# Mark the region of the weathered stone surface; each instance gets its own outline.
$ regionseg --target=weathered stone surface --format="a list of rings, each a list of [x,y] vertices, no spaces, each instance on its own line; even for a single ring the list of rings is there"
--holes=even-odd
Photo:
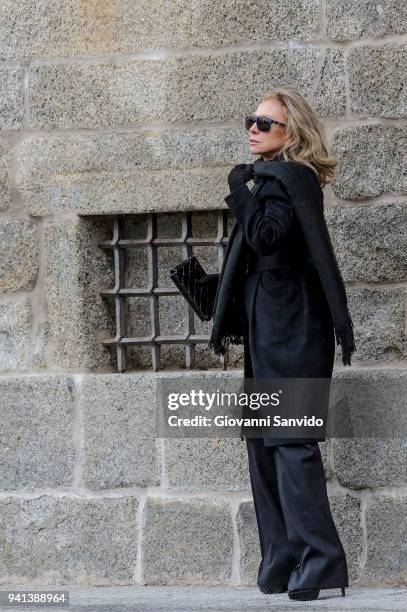
[[[405,153],[407,142],[407,129],[390,125],[368,125],[335,131],[332,141],[332,153],[338,160],[338,165],[335,170],[336,176],[332,184],[333,191],[337,197],[355,200],[382,195],[388,193],[407,193],[407,163]]]
[[[407,219],[407,201],[400,203],[385,203],[366,206],[341,207],[335,206],[326,211],[326,218],[334,248],[343,277],[346,282],[402,282],[406,280],[407,258],[407,252],[405,248],[405,230]]]
[[[174,2],[141,0],[137,2],[113,0],[96,6],[76,0],[69,0],[61,4],[56,4],[51,0],[25,0],[16,4],[9,0],[2,3],[0,15],[1,33],[0,59],[23,59],[27,60],[44,57],[66,57],[112,53],[127,53],[148,48],[188,46],[190,39],[191,10],[188,2]]]
[[[84,64],[76,63],[34,66],[30,71],[31,126],[46,128],[89,128],[119,126],[130,126],[153,119],[165,121],[186,121],[234,119],[242,120],[242,109],[255,108],[265,89],[280,85],[282,81],[300,91],[307,97],[311,92],[316,64],[320,61],[322,50],[308,48],[304,49],[293,49],[234,51],[220,55],[172,57],[164,59],[146,59],[116,63],[110,62]],[[329,114],[331,102],[328,95],[319,111],[324,115]],[[331,87],[332,99],[337,100],[337,89]]]
[[[233,369],[237,368],[243,370],[244,366],[244,347],[242,344],[238,345],[229,344],[228,368],[229,369]]]
[[[357,368],[354,367],[335,371],[331,388],[330,404],[327,434],[332,444],[333,438],[342,438],[347,440],[370,439],[378,441],[387,439],[390,449],[390,442],[395,440],[394,453],[395,458],[398,453],[404,454],[403,444],[399,447],[398,439],[407,437],[407,416],[405,403],[407,395],[407,370],[403,368]],[[376,475],[370,476],[368,469],[362,474],[363,468],[359,468],[355,465],[349,473],[349,486],[355,474],[357,488],[357,479],[361,478],[363,483],[372,482]],[[391,470],[395,470],[393,475],[399,482],[404,480],[404,476],[400,477],[396,471],[403,468],[397,467],[397,462],[392,464],[389,453],[389,465],[386,472],[383,467],[383,478],[387,479]],[[370,467],[372,474],[376,474],[376,469],[382,469],[374,465],[373,460]],[[339,470],[343,474],[342,478],[346,478],[345,468]],[[343,461],[348,461],[344,454]]]
[[[16,218],[2,218],[0,221],[0,258],[1,262],[0,273],[0,291],[14,291],[20,289],[27,289],[33,287],[38,272],[39,260],[39,253],[36,228],[35,225],[27,221]]]
[[[366,564],[362,575],[363,583],[378,584],[393,586],[405,585],[407,577],[407,557],[405,553],[405,543],[407,539],[407,498],[400,496],[377,495],[369,500],[366,512],[367,550]]]
[[[10,301],[0,302],[0,370],[9,370],[22,369],[26,368],[30,361],[31,333],[31,303],[29,299],[24,299],[16,301]]]
[[[278,0],[267,3],[257,2],[250,4],[240,1],[229,5],[223,9],[213,0],[203,3],[193,0],[184,0],[175,2],[142,0],[136,2],[114,0],[96,7],[78,0],[70,0],[58,6],[51,0],[27,1],[16,3],[7,0],[1,4],[0,19],[0,59],[28,59],[44,57],[67,57],[108,53],[129,53],[145,49],[208,46],[218,46],[240,42],[295,39],[300,40],[310,40],[318,36],[318,0],[300,0],[294,5]],[[219,27],[220,19],[223,27]]]
[[[165,464],[169,487],[179,489],[209,489],[234,491],[250,489],[250,485],[246,446],[245,442],[238,439],[221,438],[218,443],[214,438],[194,439],[165,439]]]
[[[47,368],[47,352],[49,340],[49,325],[48,321],[44,321],[40,323],[35,331],[33,346],[32,365],[35,368]]]
[[[4,142],[0,141],[0,211],[8,209],[10,205],[11,201],[11,194],[9,182],[9,178],[10,154],[8,145]]]
[[[105,366],[113,364],[113,355],[101,343],[102,338],[115,336],[113,302],[104,301],[99,292],[103,289],[113,287],[112,255],[97,247],[99,240],[111,238],[111,224],[109,220],[78,218],[71,220],[50,221],[45,224],[44,235],[47,274],[46,282],[51,341],[50,356],[56,366],[69,368]]]
[[[318,87],[315,93],[312,106],[319,115],[336,117],[345,113],[346,109],[345,84],[345,78],[344,57],[341,49],[326,49],[320,72]]]
[[[329,494],[329,501],[332,515],[341,541],[345,551],[347,561],[349,581],[353,581],[359,578],[360,571],[359,568],[361,559],[363,544],[362,540],[363,536],[361,521],[361,503],[359,499],[348,494],[338,495]]]
[[[347,291],[349,307],[354,325],[355,342],[357,346],[354,356],[355,359],[370,362],[405,359],[407,355],[407,344],[405,316],[407,300],[407,295],[404,288],[383,288],[377,289],[355,288]]]
[[[144,579],[147,584],[227,584],[230,578],[233,550],[233,529],[229,507],[226,503],[209,501],[204,499],[186,500],[176,500],[149,498],[145,506],[143,523]]]
[[[327,0],[326,4],[327,22],[327,35],[334,40],[349,40],[364,37],[380,37],[393,34],[402,34],[407,32],[407,8],[404,0],[386,0],[379,3],[375,0],[359,0],[355,2],[351,0],[344,0],[340,3],[335,0]]]
[[[1,564],[2,568],[1,583],[6,584],[18,584],[30,582],[53,585],[71,583],[89,585],[127,584],[133,580],[137,549],[136,516],[138,501],[133,497],[111,498],[84,498],[73,496],[55,497],[43,495],[31,499],[11,497],[0,499]]]
[[[24,72],[19,68],[0,68],[0,131],[4,131],[19,129],[22,125],[24,114],[24,95],[23,84]]]
[[[0,379],[1,393],[2,437],[0,451],[0,489],[14,489],[71,486],[74,458],[74,452],[72,434],[73,403],[72,394],[72,380],[63,376],[25,377],[8,377]]]
[[[38,215],[58,212],[68,208],[80,214],[139,213],[150,211],[188,210],[227,207],[223,198],[228,194],[227,175],[232,167],[243,160],[254,161],[248,149],[246,136],[243,129],[220,128],[216,129],[167,130],[159,133],[127,134],[106,134],[87,136],[30,137],[21,143],[17,151],[17,179],[26,209],[32,214]]]
[[[407,485],[407,445],[405,439],[332,439],[332,464],[333,470],[341,485],[348,488],[358,489]]]
[[[405,84],[405,67],[407,60],[407,46],[390,43],[381,46],[359,45],[351,49],[348,56],[348,65],[351,111],[364,116],[378,115],[384,117],[407,117],[407,100]]]
[[[261,559],[261,554],[258,529],[255,511],[253,501],[247,501],[240,504],[236,520],[238,529],[240,549],[240,573],[242,585],[256,585],[259,566]]]
[[[329,460],[329,440],[324,441],[326,442],[320,442],[318,443],[321,454],[325,476],[327,480],[331,477],[330,465]]]
[[[240,129],[229,127],[205,128],[165,129],[155,132],[149,130],[131,133],[111,133],[55,135],[49,136],[30,135],[18,144],[16,157],[19,167],[20,187],[29,186],[34,178],[45,181],[48,174],[53,175],[59,174],[67,178],[71,175],[89,174],[89,179],[95,172],[102,177],[104,172],[118,175],[122,172],[129,175],[135,169],[156,171],[170,169],[196,168],[238,162],[243,156],[248,161],[253,158],[249,150],[246,134],[242,124]]]
[[[87,487],[95,489],[136,486],[154,486],[159,484],[161,468],[157,452],[155,436],[156,415],[155,394],[155,380],[153,375],[134,374],[100,374],[84,376],[81,386],[81,404],[83,416],[84,450],[83,478]]]
[[[202,3],[198,0],[194,0],[188,4],[191,11],[191,36],[190,40],[192,45],[207,46],[221,45],[252,41],[286,40],[290,39],[303,40],[311,40],[319,37],[319,4],[314,0],[300,0],[294,4],[285,2],[281,0],[272,0],[267,3],[256,1],[252,3],[247,3],[242,0],[227,5],[221,6],[214,1]],[[222,28],[218,27],[221,20]]]

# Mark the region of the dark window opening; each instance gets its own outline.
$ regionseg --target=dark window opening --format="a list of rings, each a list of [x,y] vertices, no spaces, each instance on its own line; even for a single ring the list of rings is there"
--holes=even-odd
[[[201,322],[170,279],[169,274],[172,267],[188,257],[196,255],[207,273],[220,272],[229,233],[234,221],[228,210],[173,213],[152,213],[136,215],[119,215],[112,218],[112,239],[98,242],[98,247],[112,252],[114,273],[114,287],[104,288],[100,293],[103,298],[114,301],[115,324],[116,336],[102,340],[103,345],[115,351],[118,372],[150,368],[155,371],[166,369],[198,369],[240,367],[243,355],[243,347],[231,345],[224,356],[217,357],[207,348],[212,322]]]

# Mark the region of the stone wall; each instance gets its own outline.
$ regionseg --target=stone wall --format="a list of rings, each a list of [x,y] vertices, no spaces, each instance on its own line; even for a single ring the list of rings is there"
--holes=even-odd
[[[102,334],[112,326],[112,313],[98,292],[113,282],[111,262],[96,244],[110,233],[109,214],[225,209],[227,171],[236,163],[253,161],[247,148],[241,115],[255,108],[261,95],[270,88],[288,84],[303,93],[324,120],[330,150],[340,161],[336,181],[325,189],[326,216],[348,290],[350,307],[355,325],[357,349],[352,369],[343,369],[338,354],[334,377],[367,377],[374,390],[385,392],[389,410],[406,407],[394,381],[405,381],[407,361],[406,327],[407,105],[405,78],[407,31],[407,4],[396,0],[345,2],[307,0],[256,2],[128,2],[37,1],[2,2],[0,9],[0,281],[1,489],[0,493],[1,583],[164,584],[255,584],[259,550],[244,444],[239,440],[177,440],[155,439],[155,383],[159,375],[149,371],[117,374],[111,356],[101,344]],[[405,584],[407,573],[405,549],[407,504],[406,442],[399,440],[334,440],[321,444],[332,510],[347,552],[352,584]],[[238,369],[222,373],[225,377],[240,374]]]

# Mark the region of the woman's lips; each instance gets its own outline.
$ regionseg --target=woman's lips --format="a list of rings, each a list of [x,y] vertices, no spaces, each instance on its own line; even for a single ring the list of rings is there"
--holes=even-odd
[[[249,143],[252,144],[259,144],[259,142],[258,141],[250,140],[249,139]]]

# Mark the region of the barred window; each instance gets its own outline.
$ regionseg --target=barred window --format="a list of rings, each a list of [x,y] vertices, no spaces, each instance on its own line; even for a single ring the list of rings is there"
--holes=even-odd
[[[218,357],[207,346],[213,321],[202,322],[179,292],[170,277],[170,269],[188,257],[195,255],[207,273],[220,272],[230,231],[234,221],[228,210],[173,213],[154,213],[135,215],[119,215],[112,218],[112,239],[98,242],[100,248],[112,251],[114,274],[114,287],[103,289],[100,293],[104,300],[114,300],[115,326],[116,336],[102,340],[103,345],[115,351],[118,371],[151,368],[155,371],[165,369],[197,369],[241,367],[244,347],[230,345],[224,356]]]

